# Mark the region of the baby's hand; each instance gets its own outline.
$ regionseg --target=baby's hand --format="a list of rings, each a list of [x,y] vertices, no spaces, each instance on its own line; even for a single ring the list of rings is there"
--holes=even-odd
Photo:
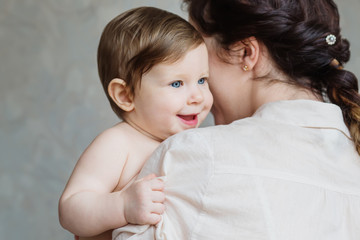
[[[150,224],[152,225],[158,223],[162,217],[160,215],[164,212],[165,208],[163,203],[165,200],[165,194],[163,193],[164,185],[163,181],[156,178],[156,175],[152,174],[138,180],[131,184],[131,186],[126,189],[124,193],[125,206],[124,209],[124,216],[128,223],[137,224]]]

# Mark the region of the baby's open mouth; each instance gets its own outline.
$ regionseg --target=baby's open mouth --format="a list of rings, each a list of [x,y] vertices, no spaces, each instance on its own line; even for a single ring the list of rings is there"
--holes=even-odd
[[[182,122],[191,127],[196,127],[198,123],[198,114],[192,114],[188,115],[177,115],[181,120]]]
[[[191,114],[193,115],[176,115],[186,121],[191,121],[196,119],[197,117],[197,115],[195,114]]]

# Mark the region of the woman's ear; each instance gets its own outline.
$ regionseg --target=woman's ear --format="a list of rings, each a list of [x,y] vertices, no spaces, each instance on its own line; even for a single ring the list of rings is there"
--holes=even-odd
[[[252,70],[254,68],[258,61],[260,50],[259,43],[256,39],[255,37],[252,37],[248,38],[244,41],[243,42],[245,46],[245,50],[243,58],[244,63],[243,69],[244,71],[248,70]]]
[[[108,93],[109,95],[116,104],[118,107],[127,112],[129,112],[133,110],[135,106],[134,107],[133,97],[128,88],[126,85],[125,81],[121,79],[115,78],[116,79],[112,79],[108,86]]]
[[[230,46],[230,50],[234,52],[238,52],[240,53],[235,55],[231,58],[236,58],[236,62],[235,63],[239,64],[244,71],[247,71],[252,70],[258,61],[260,50],[259,43],[256,39],[255,37],[249,37]]]

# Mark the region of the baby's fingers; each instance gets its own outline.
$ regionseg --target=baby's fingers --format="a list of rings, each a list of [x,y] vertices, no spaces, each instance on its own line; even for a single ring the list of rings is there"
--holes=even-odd
[[[159,191],[153,191],[151,195],[151,200],[155,203],[163,203],[165,200],[165,194],[163,192]]]
[[[161,180],[157,178],[156,179],[152,179],[150,183],[152,185],[150,185],[152,190],[155,191],[153,190],[158,191],[162,191],[164,188],[164,182]]]
[[[152,214],[163,214],[165,210],[165,205],[161,203],[154,203],[152,206]]]
[[[159,214],[153,213],[149,216],[149,220],[148,224],[153,225],[157,224],[161,219],[161,216]]]
[[[155,174],[150,174],[146,176],[143,178],[143,180],[148,181],[153,179],[157,177],[156,176]]]

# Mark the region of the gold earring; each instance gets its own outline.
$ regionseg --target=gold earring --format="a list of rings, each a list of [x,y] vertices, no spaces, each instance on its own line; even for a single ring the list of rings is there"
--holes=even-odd
[[[248,71],[248,67],[249,66],[245,65],[244,64],[243,69],[245,72]]]

